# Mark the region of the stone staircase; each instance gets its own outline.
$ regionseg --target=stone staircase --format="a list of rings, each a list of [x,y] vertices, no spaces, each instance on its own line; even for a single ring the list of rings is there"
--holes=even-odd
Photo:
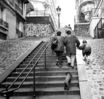
[[[55,63],[56,58],[55,55],[52,54],[50,50],[46,51],[48,52],[47,55],[47,65],[45,70],[42,60],[41,62],[40,62],[36,68],[36,99],[80,99],[80,92],[79,85],[78,76],[77,67],[76,65],[74,69],[71,69],[73,68],[67,66],[66,61],[64,62],[62,67],[61,68],[57,66],[56,65],[56,61]],[[69,90],[70,91],[66,91],[64,90],[64,86],[65,74],[66,72],[71,72],[72,76],[71,86]]]
[[[80,91],[79,84],[78,76],[77,65],[73,70],[72,68],[67,66],[66,61],[66,59],[64,62],[62,67],[61,68],[57,66],[56,65],[56,55],[51,52],[50,47],[47,51],[46,56],[47,54],[46,63],[46,67],[45,69],[44,62],[44,56],[43,56],[35,69],[35,96],[34,98],[32,97],[33,93],[33,71],[30,73],[28,77],[20,88],[13,93],[16,94],[9,99],[81,99],[80,95]],[[71,86],[69,90],[68,91],[64,90],[64,86],[65,74],[67,72],[71,72],[72,76]],[[12,82],[13,78],[16,77],[17,73],[18,75],[26,63],[27,61],[23,64],[18,68],[17,67],[16,72],[12,73],[6,80],[7,81],[2,84],[7,85]],[[31,66],[30,67],[26,69],[26,70],[18,81],[13,87],[15,88],[20,82],[23,77],[27,74],[29,69]],[[2,99],[1,96],[0,99]]]

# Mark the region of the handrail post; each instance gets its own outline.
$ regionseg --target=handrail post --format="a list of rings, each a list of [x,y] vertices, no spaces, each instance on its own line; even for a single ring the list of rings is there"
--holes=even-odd
[[[8,92],[4,94],[4,95],[6,99],[10,99],[10,96]]]
[[[9,95],[6,95],[6,99],[10,99]]]
[[[35,67],[34,65],[33,72],[33,97],[35,97]],[[37,64],[36,63],[36,65],[37,65]]]
[[[44,60],[45,70],[46,68],[46,53],[47,47],[45,50]]]

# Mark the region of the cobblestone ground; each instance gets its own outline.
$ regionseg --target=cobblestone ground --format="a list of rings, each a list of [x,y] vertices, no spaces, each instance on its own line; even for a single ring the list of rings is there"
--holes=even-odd
[[[90,62],[90,63],[88,66],[86,63],[85,69],[86,67],[86,72],[88,76],[88,82],[90,86],[92,94],[93,94],[93,99],[104,99],[104,39],[88,39],[89,46],[90,44],[92,48],[92,53],[90,57],[89,56]]]
[[[2,41],[0,44],[0,74],[1,74],[12,65],[15,61],[29,49],[32,47],[35,41],[33,40],[10,40],[8,41]]]

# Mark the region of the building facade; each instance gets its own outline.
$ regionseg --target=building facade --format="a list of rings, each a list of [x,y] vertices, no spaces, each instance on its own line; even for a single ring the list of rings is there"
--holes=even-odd
[[[76,11],[75,22],[74,29],[76,33],[76,35],[81,36],[90,36],[89,26],[92,15],[92,10],[94,7],[94,0],[76,0],[76,5],[75,7]]]
[[[25,31],[28,37],[29,36],[40,36],[44,37],[48,36],[54,32],[55,30],[56,28],[57,30],[57,20],[56,16],[57,16],[55,4],[56,1],[54,0],[29,0],[29,2],[26,6],[27,10],[26,18],[27,17],[26,31]],[[31,17],[32,19],[35,21],[31,21]],[[29,19],[30,21],[30,22],[28,21]]]
[[[31,11],[27,14],[28,18],[30,16],[49,16],[50,15],[54,23],[55,27],[57,27],[57,20],[56,15],[57,17],[56,8],[56,4],[55,6],[56,2],[55,4],[56,0],[29,0],[29,2],[31,3],[27,4],[27,7],[31,5],[34,7],[31,8],[30,6],[31,9],[35,9]],[[29,9],[28,7],[27,11]]]
[[[76,0],[76,13],[75,20],[75,24],[81,23],[85,24],[83,23],[87,23],[89,24],[88,31],[91,37],[94,38],[100,38],[104,37],[104,0]],[[76,29],[83,30],[83,28],[81,29],[82,28],[78,28]]]
[[[93,38],[104,38],[104,0],[94,0],[94,4],[95,4],[93,9],[92,12],[92,16],[90,22],[90,33]]]
[[[76,0],[76,7],[75,8],[76,10],[75,23],[85,23],[89,22],[92,14],[92,10],[94,7],[94,1],[92,0]]]
[[[25,20],[26,10],[25,3],[29,1],[26,0],[0,0],[0,39],[13,39],[21,37],[24,35],[25,35],[24,32],[24,26]]]

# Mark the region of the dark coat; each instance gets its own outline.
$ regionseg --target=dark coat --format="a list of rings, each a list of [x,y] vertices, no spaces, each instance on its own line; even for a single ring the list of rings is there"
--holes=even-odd
[[[58,46],[53,50],[56,51],[64,51],[64,37],[60,36],[56,36],[51,39],[53,40],[55,38],[57,38],[58,42]],[[51,40],[51,42],[52,42],[52,41]]]
[[[76,45],[78,47],[80,44],[80,42],[76,36],[72,35],[69,35],[65,37],[64,42],[64,43],[66,47],[66,55],[76,55]]]
[[[85,55],[90,55],[91,53],[91,45],[90,47],[87,43],[87,45],[82,45],[78,47],[81,51],[82,50],[83,57]]]

